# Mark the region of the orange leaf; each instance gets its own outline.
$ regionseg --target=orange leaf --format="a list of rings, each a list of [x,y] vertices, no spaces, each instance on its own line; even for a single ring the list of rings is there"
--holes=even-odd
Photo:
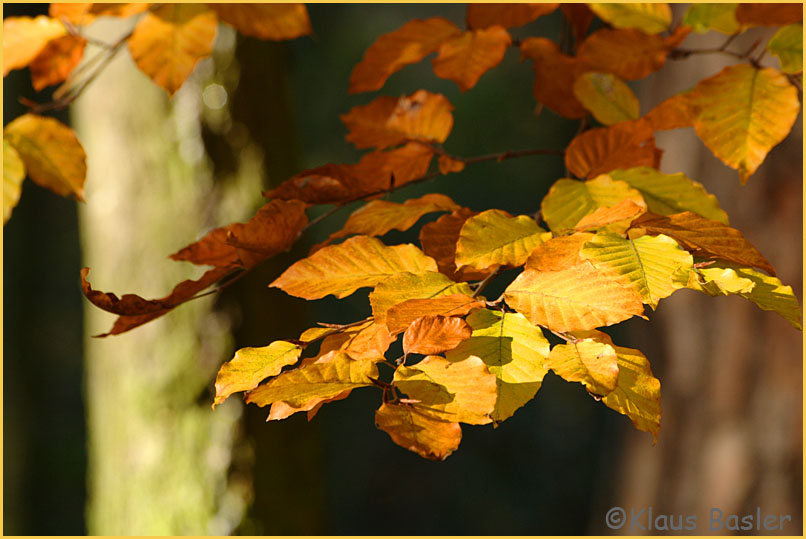
[[[586,4],[580,3],[562,3],[560,6],[564,15],[571,25],[574,33],[574,39],[577,44],[581,43],[584,39],[590,25],[594,18],[594,13]]]
[[[531,37],[524,40],[521,45],[522,56],[532,59],[535,76],[535,81],[533,89],[535,97],[538,101],[566,118],[582,118],[587,115],[587,111],[575,97],[573,91],[573,85],[577,77],[590,68],[576,58],[563,54],[556,43],[546,38],[538,37]]]
[[[163,4],[140,20],[128,42],[130,52],[139,69],[149,76],[153,81],[172,95],[178,90],[193,70],[197,62],[212,53],[218,21],[215,12],[202,5],[196,4]]]
[[[353,143],[359,148],[383,148],[400,144],[410,140],[420,140],[426,142],[444,142],[453,127],[452,105],[443,95],[430,93],[424,90],[420,90],[411,95],[399,98],[384,96],[378,98],[366,105],[354,107],[346,114],[340,116],[349,131],[346,140]]]
[[[559,4],[555,3],[492,4],[486,3],[470,3],[467,9],[467,26],[472,29],[485,28],[496,25],[506,28],[519,27],[556,10]]]
[[[532,253],[526,263],[526,268],[544,272],[557,271],[569,268],[583,262],[579,255],[582,246],[594,236],[590,233],[575,233],[568,236],[559,236],[548,240],[537,247]]]
[[[469,267],[465,267],[457,271],[455,260],[456,250],[460,232],[464,222],[477,213],[464,208],[453,212],[449,215],[443,215],[434,222],[424,225],[420,232],[420,242],[424,252],[436,260],[439,267],[439,271],[454,280],[463,280],[467,281],[484,278],[489,274],[491,270],[480,271]]]
[[[647,166],[655,168],[659,165],[659,153],[654,142],[654,134],[647,121],[640,119],[636,121],[623,122],[609,127],[591,129],[580,134],[571,141],[565,153],[565,160],[568,170],[580,178],[592,178],[615,169],[625,169],[641,166]]]
[[[687,94],[678,94],[663,101],[643,117],[650,125],[653,130],[668,130],[693,126],[694,121],[689,103]]]
[[[574,228],[580,231],[599,228],[635,218],[645,212],[646,208],[638,205],[630,199],[625,199],[613,207],[601,207],[597,209],[592,213],[582,218]]]
[[[10,71],[25,67],[36,58],[39,54],[52,39],[65,35],[67,31],[63,23],[45,16],[39,16],[35,18],[29,17],[8,17],[3,20],[3,74],[4,78]]]
[[[385,324],[370,321],[363,324],[329,336],[324,339],[320,347],[320,355],[333,351],[341,351],[346,353],[353,359],[359,360],[382,361],[389,346],[397,339],[391,335]]]
[[[61,20],[64,19],[77,26],[83,26],[93,22],[96,17],[88,12],[93,5],[92,3],[51,3],[49,6],[49,14],[52,18]]]
[[[407,65],[418,62],[430,53],[435,52],[444,41],[462,32],[458,27],[446,19],[439,17],[424,20],[416,19],[407,23],[397,30],[380,36],[366,51],[363,58],[351,73],[349,93],[357,93],[376,90],[382,87],[389,76]]]
[[[771,264],[743,235],[740,231],[716,221],[710,220],[691,212],[684,212],[663,217],[648,213],[634,222],[632,228],[642,229],[652,235],[663,234],[676,240],[684,247],[698,256],[706,256],[734,262],[741,265],[759,268],[774,276],[775,272]]]
[[[125,18],[145,11],[151,5],[148,3],[120,3],[116,4],[94,3],[89,5],[89,13],[98,16],[105,16]]]
[[[439,168],[441,174],[445,175],[449,173],[458,172],[463,171],[466,165],[465,162],[458,160],[452,158],[446,155],[441,155],[438,160],[438,164]]]
[[[220,20],[232,26],[241,34],[266,40],[287,40],[310,34],[312,29],[310,23],[307,10],[304,4],[294,3],[277,4],[269,3],[264,4],[214,3],[209,5],[217,14]]]
[[[666,39],[657,34],[649,35],[637,29],[621,29],[617,30],[604,28],[593,33],[579,46],[577,56],[580,60],[598,71],[608,71],[625,80],[633,80],[642,78],[659,69],[664,65],[669,50],[678,44],[684,34],[678,33]]]
[[[736,18],[739,23],[752,25],[773,26],[792,24],[802,21],[803,16],[802,7],[802,3],[739,3],[736,10]]]
[[[63,82],[71,72],[80,62],[86,45],[86,40],[78,36],[66,35],[50,41],[34,60],[30,63],[31,76],[34,89],[38,91],[48,86]]]
[[[508,32],[499,26],[467,31],[458,36],[449,39],[440,46],[439,55],[433,61],[434,72],[438,77],[453,80],[463,93],[473,87],[484,73],[498,65],[502,60],[507,49],[511,43],[511,38]]]
[[[387,433],[397,445],[414,452],[427,459],[441,461],[446,458],[460,446],[462,432],[459,423],[436,420],[418,411],[417,407],[408,405],[384,403],[376,412],[375,417],[376,426]]]
[[[402,302],[390,308],[386,314],[386,323],[389,333],[394,335],[404,331],[418,318],[431,315],[456,316],[464,316],[474,309],[482,308],[486,305],[486,301],[463,294],[452,294],[440,297],[425,299],[410,299]]]
[[[406,354],[412,353],[429,355],[443,352],[454,349],[462,342],[470,338],[472,334],[472,329],[462,318],[437,315],[426,315],[417,319],[406,329],[403,339],[403,349]]]

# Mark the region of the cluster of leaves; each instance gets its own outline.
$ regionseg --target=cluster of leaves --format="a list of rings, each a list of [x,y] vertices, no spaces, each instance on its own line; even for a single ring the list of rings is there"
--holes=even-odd
[[[477,425],[503,422],[535,396],[549,370],[566,380],[583,384],[590,394],[657,438],[661,419],[660,386],[642,352],[617,345],[599,329],[639,316],[679,289],[690,288],[712,296],[738,295],[782,316],[800,330],[801,309],[791,289],[776,278],[772,265],[729,221],[714,195],[686,175],[659,173],[662,152],[655,144],[654,131],[692,126],[705,145],[746,182],[772,148],[788,134],[800,111],[799,81],[802,13],[799,4],[697,4],[688,9],[683,23],[673,28],[668,4],[470,4],[465,30],[440,17],[412,21],[374,41],[351,75],[350,92],[379,90],[391,74],[436,52],[433,71],[467,91],[514,46],[533,63],[536,101],[565,117],[582,120],[582,129],[565,150],[537,149],[470,157],[451,155],[442,148],[453,127],[452,104],[443,96],[423,89],[402,97],[381,96],[342,115],[349,143],[369,151],[355,164],[329,164],[301,172],[265,194],[269,201],[250,221],[220,227],[170,257],[211,268],[200,279],[181,282],[167,297],[154,300],[93,290],[82,270],[83,292],[93,304],[119,316],[108,334],[122,333],[163,315],[223,279],[232,278],[291,246],[312,224],[355,201],[368,201],[350,215],[344,227],[287,269],[270,285],[301,299],[342,298],[368,287],[371,316],[349,324],[321,324],[293,338],[239,351],[217,374],[215,405],[242,391],[247,402],[270,407],[269,419],[282,419],[303,410],[311,419],[324,403],[346,398],[355,388],[376,387],[382,393],[375,421],[398,444],[427,458],[442,460],[459,446],[462,423]],[[441,175],[458,173],[473,163],[539,154],[561,155],[572,178],[557,179],[533,215],[514,216],[501,209],[471,210],[436,192],[398,204],[379,198],[386,193]],[[661,68],[666,60],[707,52],[731,55],[740,60],[641,116],[639,102],[624,80],[640,79]],[[511,38],[510,30],[560,8],[571,25],[576,46],[563,48],[544,37]],[[781,61],[781,70],[762,66],[753,49],[736,53],[727,47],[739,32],[756,25],[785,25],[766,45]],[[730,35],[722,48],[705,51],[678,47],[691,31],[720,31]],[[442,212],[443,216],[420,227],[419,244],[387,245],[378,239],[391,230],[411,230],[424,215]],[[524,268],[497,299],[482,296],[488,284],[509,268]],[[311,222],[305,212],[313,205],[332,205],[332,209]],[[401,338],[403,355],[388,359],[390,347]],[[550,332],[565,342],[551,347],[544,333]],[[604,27],[589,34],[595,16]],[[602,126],[588,128],[590,115]]]

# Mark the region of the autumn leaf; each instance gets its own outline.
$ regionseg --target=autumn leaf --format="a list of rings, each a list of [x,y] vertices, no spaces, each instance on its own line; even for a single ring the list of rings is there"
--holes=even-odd
[[[639,191],[630,187],[626,182],[616,181],[606,175],[601,175],[592,180],[582,181],[566,179],[560,179],[552,186],[540,205],[543,218],[553,232],[560,233],[574,229],[583,217],[592,213],[599,208],[606,207],[614,207],[626,199],[631,201],[640,207],[646,207],[643,197]]]
[[[320,355],[333,351],[340,351],[346,353],[352,358],[358,360],[383,361],[385,352],[396,338],[391,335],[386,325],[370,320],[365,323],[325,337],[321,344]]]
[[[769,151],[786,137],[797,118],[800,107],[797,91],[782,74],[773,68],[757,69],[745,63],[726,67],[718,74],[699,82],[689,94],[688,100],[692,108],[696,133],[705,144],[722,161],[739,172],[742,183],[745,183],[763,161]]]
[[[594,18],[594,13],[585,3],[562,3],[560,6],[563,13],[573,29],[575,43],[579,43],[583,41]]]
[[[527,269],[516,278],[505,290],[505,299],[508,305],[525,316],[534,324],[558,331],[586,330],[615,324],[636,315],[642,316],[643,308],[640,298],[634,290],[624,287],[612,276],[602,272],[587,262],[558,271],[544,272]]]
[[[440,155],[438,162],[439,170],[441,174],[445,175],[451,173],[457,172],[461,172],[466,167],[465,162],[450,157],[446,155]]]
[[[648,360],[639,350],[614,346],[617,356],[619,372],[618,377],[618,388],[603,398],[603,403],[612,409],[630,418],[636,428],[643,431],[651,433],[656,443],[660,425],[661,414],[660,397],[660,381],[653,376]]]
[[[577,78],[573,86],[574,95],[593,116],[596,120],[605,125],[610,125],[625,121],[638,119],[640,115],[640,107],[638,99],[629,87],[622,81],[612,74],[595,72],[585,72]]]
[[[91,3],[89,9],[89,13],[98,16],[107,16],[125,18],[142,12],[149,8],[151,4],[147,3],[121,3],[115,4]]]
[[[243,348],[237,351],[233,359],[223,365],[218,372],[215,383],[216,393],[213,407],[223,402],[233,393],[255,389],[264,379],[278,375],[285,366],[295,364],[298,360],[302,350],[300,346],[284,341],[276,341],[267,346],[258,348]]]
[[[35,90],[39,91],[48,86],[60,83],[64,81],[81,60],[86,43],[85,39],[79,36],[65,35],[51,40],[30,64],[32,83]]]
[[[481,213],[468,219],[461,228],[456,249],[456,263],[458,267],[468,266],[481,270],[494,266],[518,266],[523,265],[531,252],[543,241],[541,236],[546,232],[539,227],[533,218],[524,215],[513,217],[501,210],[492,209]]]
[[[55,119],[28,113],[15,119],[4,128],[4,138],[12,145],[19,155],[31,180],[61,196],[72,195],[79,200],[83,200],[83,188],[86,177],[86,155],[74,131]]]
[[[453,317],[466,315],[473,310],[485,307],[486,303],[484,299],[475,298],[465,294],[457,294],[443,295],[433,298],[422,298],[408,299],[386,310],[386,324],[390,333],[394,335],[404,331],[416,320],[421,317],[439,315]]]
[[[232,26],[241,34],[266,40],[287,40],[310,34],[312,30],[305,5],[292,3],[274,4],[214,3],[216,4],[208,4],[216,13],[220,20]]]
[[[138,23],[132,35],[127,41],[130,52],[138,68],[172,96],[181,86],[193,70],[197,62],[212,53],[218,20],[214,11],[200,4],[164,4],[145,15]]]
[[[634,80],[643,78],[664,66],[668,52],[682,41],[689,31],[688,27],[681,27],[667,39],[657,35],[649,35],[639,30],[631,29],[616,29],[602,28],[591,34],[578,47],[577,58],[592,69],[610,72],[624,80]]]
[[[413,321],[404,334],[403,341],[403,349],[406,354],[412,353],[428,355],[441,353],[452,349],[471,336],[472,331],[470,327],[462,318],[437,315],[425,315]]]
[[[736,17],[739,22],[743,24],[753,25],[772,26],[784,25],[801,22],[803,17],[802,4],[798,3],[739,3],[736,12]]]
[[[692,3],[687,10],[682,23],[689,26],[697,33],[705,33],[712,30],[731,35],[736,33],[742,28],[736,18],[737,3]]]
[[[67,31],[64,25],[61,21],[41,15],[34,18],[30,17],[8,17],[3,20],[3,76],[5,77],[10,71],[28,66],[53,39],[66,35]]]
[[[633,227],[652,235],[664,234],[671,237],[698,256],[717,258],[747,266],[756,267],[775,275],[774,268],[754,246],[737,230],[716,221],[709,220],[691,212],[685,212],[664,217],[646,214],[635,221]]]
[[[378,98],[366,105],[355,107],[340,117],[349,132],[345,139],[360,148],[383,148],[400,144],[410,140],[417,140],[425,142],[444,142],[451,130],[453,124],[452,105],[442,94],[434,94],[421,89],[413,94],[399,98],[384,96]]]
[[[467,9],[467,26],[474,29],[490,27],[496,25],[506,28],[519,27],[531,22],[539,17],[553,12],[560,5],[556,3],[532,3],[510,4],[469,3]]]
[[[298,261],[283,272],[270,286],[281,289],[291,295],[310,300],[322,298],[330,294],[340,298],[346,297],[360,288],[373,286],[393,275],[400,272],[422,273],[428,271],[436,272],[436,262],[413,245],[387,246],[375,238],[363,236],[355,236],[340,244],[328,246],[308,257]]]
[[[767,48],[771,54],[777,57],[783,72],[792,74],[802,72],[803,68],[803,28],[802,24],[792,24],[779,29],[773,37],[768,41]]]
[[[585,216],[578,222],[574,228],[578,231],[582,231],[600,229],[620,234],[626,231],[633,219],[644,213],[646,209],[629,199],[625,199],[612,207],[602,207],[598,208],[593,212]]]
[[[7,140],[3,139],[3,193],[4,225],[9,219],[13,209],[16,205],[21,194],[22,183],[26,175],[24,165],[18,153],[14,148]]]
[[[378,376],[377,364],[371,361],[354,360],[344,353],[335,353],[332,361],[314,363],[284,372],[265,383],[246,393],[246,402],[264,406],[280,401],[285,402],[296,408],[304,407],[314,400],[334,397],[346,390],[373,385]]]
[[[426,271],[417,273],[403,272],[388,277],[377,283],[374,291],[370,293],[369,297],[375,321],[379,323],[386,322],[387,313],[391,308],[408,300],[417,299],[431,299],[458,294],[468,296],[472,295],[472,291],[468,283],[456,283],[444,275],[435,271]]]
[[[50,3],[48,11],[49,15],[54,19],[65,20],[77,26],[84,26],[89,24],[95,20],[95,15],[90,13],[90,8],[94,5],[91,3]]]
[[[461,428],[458,422],[448,422],[434,419],[418,411],[417,407],[408,405],[384,403],[375,415],[376,426],[387,433],[397,445],[416,453],[425,458],[432,460],[442,461],[458,448],[461,441]]]
[[[538,246],[532,253],[527,260],[525,268],[545,272],[562,270],[582,263],[579,253],[585,243],[592,238],[594,234],[582,232],[564,236],[558,236],[550,239]]]
[[[493,411],[496,401],[496,377],[490,373],[484,362],[478,357],[470,356],[458,361],[449,361],[439,356],[429,356],[410,368],[404,365],[397,368],[394,375],[394,385],[410,399],[417,402],[418,411],[436,419],[474,424],[486,424],[492,421],[490,415]]]
[[[671,23],[672,15],[669,5],[665,3],[590,3],[589,6],[598,17],[617,28],[634,28],[642,31],[647,34],[657,34],[668,29]]]
[[[523,40],[521,44],[522,57],[532,59],[535,76],[533,89],[536,100],[564,117],[574,119],[587,116],[587,111],[578,100],[574,97],[573,86],[577,77],[591,68],[577,59],[566,55],[561,52],[558,45],[549,39],[541,37],[530,37]]]
[[[502,60],[508,48],[511,44],[511,38],[508,32],[499,26],[466,31],[458,36],[450,38],[440,45],[438,57],[433,60],[433,68],[436,76],[456,82],[462,92],[466,91],[475,86],[482,75],[499,64]]]
[[[693,125],[694,120],[688,98],[686,94],[676,94],[676,95],[663,101],[644,116],[644,120],[649,124],[653,130],[668,130],[694,126]]]
[[[599,397],[606,396],[617,388],[619,372],[617,355],[610,339],[603,333],[593,330],[588,338],[581,338],[575,341],[553,347],[546,361],[546,366],[566,381],[573,382],[578,382],[584,385],[588,392]]]
[[[472,336],[445,355],[449,361],[460,362],[476,357],[480,358],[495,377],[497,396],[491,416],[495,423],[500,423],[513,415],[515,411],[532,399],[541,386],[543,378],[547,371],[544,362],[549,353],[549,344],[538,327],[533,325],[520,314],[483,309],[470,314],[466,320],[473,330]]]
[[[476,213],[466,208],[461,209],[457,210],[448,215],[444,215],[435,221],[424,225],[421,229],[419,238],[424,252],[436,260],[440,272],[457,281],[465,281],[485,278],[490,271],[479,271],[468,266],[457,270],[455,259],[456,250],[460,232],[465,222]]]
[[[673,278],[676,271],[693,267],[693,256],[683,249],[672,239],[665,235],[651,236],[643,236],[634,240],[626,239],[614,234],[596,234],[589,242],[585,243],[579,257],[590,261],[597,269],[609,271],[623,285],[631,288],[641,297],[643,302],[648,304],[654,309],[660,299],[667,297],[681,287]]]
[[[660,157],[660,152],[655,145],[653,130],[645,120],[640,120],[621,123],[608,127],[590,129],[575,137],[566,149],[565,160],[568,170],[579,178],[592,178],[616,169],[622,169],[643,166],[658,168]]]
[[[350,94],[376,90],[382,87],[389,76],[407,65],[418,62],[431,53],[436,52],[444,41],[461,33],[461,29],[443,17],[434,17],[426,20],[415,19],[407,23],[397,30],[380,36],[366,51],[361,61],[351,73],[349,90]]]

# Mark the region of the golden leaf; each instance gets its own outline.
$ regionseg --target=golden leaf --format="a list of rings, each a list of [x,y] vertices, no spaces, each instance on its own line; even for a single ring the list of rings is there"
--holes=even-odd
[[[233,359],[223,365],[218,372],[215,383],[216,395],[213,407],[223,402],[233,393],[255,389],[264,379],[278,375],[285,366],[295,364],[298,360],[302,350],[298,345],[283,341],[276,341],[267,346],[259,348],[243,348],[237,351]]]
[[[617,388],[619,371],[616,352],[608,336],[598,331],[591,331],[589,335],[574,342],[554,346],[550,353],[546,362],[546,366],[566,381],[573,382],[578,382],[584,385],[588,392],[599,397],[605,396]]]
[[[438,57],[433,60],[434,73],[439,77],[452,80],[459,86],[460,90],[464,92],[475,86],[482,75],[499,64],[511,42],[511,38],[508,32],[499,26],[466,31],[458,36],[450,38],[440,45]]]
[[[420,231],[420,242],[425,253],[436,260],[440,272],[457,281],[466,281],[484,278],[489,274],[490,270],[482,271],[476,270],[468,266],[457,270],[455,259],[457,245],[461,229],[466,221],[477,213],[466,208],[462,208],[423,226]]]
[[[565,160],[568,170],[579,178],[592,178],[613,170],[644,166],[657,168],[661,156],[654,143],[654,133],[648,122],[641,120],[624,122],[608,127],[590,129],[575,137],[566,149]]]
[[[693,126],[693,118],[686,94],[676,94],[676,95],[663,101],[643,117],[650,125],[653,130],[669,130]]]
[[[281,4],[269,4],[217,3],[208,5],[216,12],[220,20],[232,26],[241,34],[267,40],[287,40],[310,34],[311,28],[307,10],[304,4],[287,3]]]
[[[603,403],[612,409],[629,417],[637,429],[651,433],[656,443],[660,425],[661,414],[660,397],[661,382],[653,376],[649,363],[645,356],[638,350],[614,346],[617,355],[619,372],[618,377],[618,388],[603,398]]]
[[[24,165],[18,153],[14,148],[7,140],[3,139],[3,195],[4,225],[9,219],[13,209],[16,205],[21,194],[22,183],[26,175]]]
[[[412,353],[428,355],[441,353],[452,349],[471,336],[472,331],[470,327],[462,318],[437,315],[428,315],[415,319],[405,332],[403,339],[403,349],[406,354]]]
[[[416,453],[425,458],[433,460],[442,461],[458,448],[461,441],[461,428],[459,423],[436,420],[418,411],[417,407],[408,405],[384,403],[375,415],[376,426],[387,433],[397,445]]]
[[[647,34],[657,34],[668,29],[671,23],[672,15],[669,5],[665,3],[589,3],[589,7],[603,20],[618,28],[634,28],[642,31]]]
[[[596,120],[605,125],[612,125],[623,121],[636,120],[640,115],[640,105],[638,99],[632,91],[626,84],[613,74],[591,71],[581,74],[576,80],[573,86],[574,95],[586,109],[590,111]]]
[[[386,313],[386,322],[389,332],[394,335],[406,330],[412,322],[421,317],[430,315],[457,316],[463,316],[474,309],[483,308],[486,304],[485,300],[471,297],[465,294],[451,294],[429,299],[408,299],[388,309]]]
[[[5,77],[10,71],[28,66],[40,53],[52,39],[66,35],[67,31],[64,25],[61,21],[41,15],[34,18],[30,17],[8,17],[3,20],[3,76]]]
[[[645,212],[646,208],[640,206],[629,199],[624,199],[616,205],[612,207],[601,207],[581,219],[574,228],[578,231],[581,231],[605,228],[610,231],[620,234],[626,230],[633,219]]]
[[[566,236],[559,236],[548,240],[536,248],[528,258],[525,268],[540,271],[556,271],[566,269],[572,266],[582,263],[579,253],[585,243],[592,238],[594,234],[582,232]]]
[[[514,217],[501,210],[491,209],[470,218],[464,223],[461,229],[456,249],[456,263],[458,267],[468,266],[481,270],[500,265],[509,266],[518,266],[523,265],[531,252],[543,241],[541,236],[545,233],[531,217],[523,215]]]
[[[565,179],[558,180],[550,189],[548,193],[541,203],[541,210],[543,218],[553,232],[562,233],[574,229],[584,217],[603,207],[614,207],[626,199],[631,201],[640,207],[645,208],[646,204],[640,192],[630,187],[626,182],[612,180],[609,176],[601,175],[592,180],[584,181]]]
[[[377,283],[374,291],[370,293],[369,297],[375,321],[379,323],[385,323],[388,311],[393,307],[407,300],[416,299],[430,299],[457,294],[471,295],[472,291],[468,283],[456,283],[444,275],[435,271],[425,271],[418,274],[405,272],[390,276]]]
[[[736,18],[737,3],[692,3],[687,10],[682,23],[691,27],[696,33],[704,33],[713,30],[726,34],[731,35],[740,31],[741,27]]]

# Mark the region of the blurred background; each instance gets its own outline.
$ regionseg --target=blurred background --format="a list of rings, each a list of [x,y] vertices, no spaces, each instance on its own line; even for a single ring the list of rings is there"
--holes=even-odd
[[[107,331],[114,317],[89,306],[81,294],[78,269],[89,265],[94,289],[161,298],[179,280],[200,275],[200,270],[166,256],[218,226],[248,219],[263,202],[259,193],[307,167],[358,160],[360,153],[345,142],[339,115],[380,95],[404,95],[421,88],[445,94],[456,108],[454,130],[444,146],[450,153],[472,156],[512,149],[566,147],[579,126],[544,110],[536,115],[531,67],[513,50],[469,92],[462,94],[454,83],[434,77],[428,59],[394,74],[379,93],[346,95],[350,71],[376,37],[412,19],[440,15],[463,25],[464,5],[313,5],[308,6],[315,35],[284,43],[258,42],[220,26],[214,56],[202,62],[173,100],[135,68],[125,50],[60,119],[76,129],[89,157],[85,204],[75,204],[26,181],[20,202],[4,231],[3,343],[4,357],[4,534],[565,534],[610,533],[603,516],[610,507],[652,507],[655,513],[695,515],[704,523],[712,506],[729,513],[789,514],[793,518],[786,534],[802,534],[802,335],[781,318],[737,297],[710,298],[686,289],[663,301],[650,321],[634,320],[611,329],[616,344],[642,349],[662,383],[663,420],[658,445],[623,417],[590,398],[582,387],[549,374],[536,398],[498,428],[465,426],[461,448],[441,464],[427,461],[394,445],[372,422],[378,396],[368,390],[324,407],[310,424],[301,413],[281,422],[265,423],[268,411],[232,399],[211,412],[214,372],[238,348],[296,336],[317,321],[350,322],[369,311],[365,292],[341,301],[304,302],[266,286],[289,264],[343,223],[349,211],[322,222],[290,252],[269,261],[220,295],[195,301],[133,332],[101,340],[89,337]],[[802,300],[802,119],[745,186],[701,144],[690,128],[657,134],[664,172],[683,172],[716,194],[732,221],[776,267],[779,276]],[[473,165],[462,172],[399,191],[393,201],[438,191],[475,210],[500,207],[514,214],[534,212],[551,184],[566,174],[560,157],[542,156]],[[724,57],[703,55],[676,62],[632,85],[641,100],[642,112],[728,65]],[[4,78],[4,124],[25,112],[20,95],[43,103],[49,96],[33,92],[25,69]],[[515,36],[542,35],[559,41],[565,22],[559,10],[513,32]],[[100,19],[89,34],[111,42],[128,30],[132,21]],[[4,16],[46,14],[47,4],[4,4]],[[722,35],[690,36],[687,48],[721,45]],[[416,240],[413,232],[388,234],[387,244]],[[769,31],[750,30],[737,40],[737,49]],[[503,286],[492,285],[488,294],[495,298]],[[677,21],[686,6],[676,5]]]

